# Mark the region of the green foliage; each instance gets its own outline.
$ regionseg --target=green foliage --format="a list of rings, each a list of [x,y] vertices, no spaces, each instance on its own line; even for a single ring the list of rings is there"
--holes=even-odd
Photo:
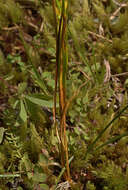
[[[13,23],[16,24],[21,23],[23,20],[23,13],[22,9],[21,9],[19,4],[12,0],[7,0],[6,3],[2,0],[0,3],[0,13],[1,11],[0,18],[1,18],[0,21],[0,27],[7,26],[9,26],[7,25]],[[11,22],[8,22],[9,21]]]
[[[99,170],[97,174],[98,176],[99,177],[100,177],[104,179],[104,183],[106,184],[104,187],[105,190],[106,188],[106,187],[111,190],[111,189],[118,190],[124,190],[128,188],[127,175],[128,174],[123,174],[122,171],[121,167],[116,165],[112,162],[108,162],[106,165],[102,165],[100,169],[100,172]]]
[[[69,61],[67,77],[67,97],[66,102],[68,103],[71,98],[67,114],[67,133],[70,162],[71,176],[73,181],[71,185],[71,189],[106,190],[128,190],[128,168],[127,164],[128,146],[127,126],[128,120],[128,113],[127,109],[120,114],[121,111],[127,106],[128,94],[128,81],[126,73],[128,69],[128,18],[128,10],[127,6],[122,7],[118,13],[114,15],[119,6],[115,1],[102,1],[98,0],[90,1],[85,0],[79,1],[71,0],[69,5],[68,32],[68,37]],[[60,161],[60,149],[53,122],[52,116],[54,85],[55,71],[55,56],[56,49],[54,23],[51,2],[45,1],[15,0],[9,0],[5,1],[1,0],[0,5],[0,189],[9,189],[8,185],[15,186],[18,190],[27,189],[54,189],[68,183],[63,181],[62,176],[66,168],[61,168]],[[107,71],[103,61],[107,59],[111,70],[111,78],[105,83],[104,81]],[[58,106],[59,101],[57,96],[57,118],[60,118]],[[108,107],[108,99],[112,97],[114,98]],[[115,83],[115,73],[120,84]],[[118,109],[114,107],[116,103],[120,105]],[[60,132],[59,123],[58,124],[58,132]],[[117,2],[124,3],[122,0]],[[78,94],[79,87],[81,87]]]
[[[4,135],[5,130],[2,126],[0,129],[0,145],[2,143]]]
[[[95,184],[90,183],[90,182],[89,180],[86,186],[87,190],[95,190],[96,189],[94,185]]]

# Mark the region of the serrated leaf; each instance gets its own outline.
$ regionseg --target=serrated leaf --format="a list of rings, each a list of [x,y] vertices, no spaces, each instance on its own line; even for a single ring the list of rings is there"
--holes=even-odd
[[[0,127],[0,145],[2,143],[4,135],[5,129],[2,127]]]
[[[22,121],[25,122],[26,122],[27,118],[27,114],[23,100],[20,100],[20,114],[19,115]]]
[[[33,103],[40,106],[44,106],[49,108],[53,108],[54,103],[53,102],[52,100],[47,100],[49,101],[38,98],[35,98],[31,96],[27,96],[29,95],[26,96],[24,97]]]

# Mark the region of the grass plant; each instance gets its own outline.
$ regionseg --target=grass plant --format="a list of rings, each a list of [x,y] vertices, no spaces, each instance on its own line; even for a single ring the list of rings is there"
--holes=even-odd
[[[63,117],[63,113],[66,102],[66,74],[68,61],[67,42],[67,29],[68,9],[68,1],[66,0],[67,1],[61,0],[63,1],[53,0],[52,5],[53,3],[53,8],[55,24],[56,38],[56,68],[55,85],[54,104],[54,115],[55,127],[56,125],[56,102],[57,86],[59,86],[59,100],[60,120],[60,136],[59,134],[60,139],[61,163],[63,168],[66,167],[65,179],[69,181],[70,181],[70,174],[68,156],[68,147],[66,133],[66,114],[65,112]]]
[[[56,118],[56,99],[57,87],[57,83],[59,83],[59,88],[60,108],[60,125],[61,131],[60,135],[61,145],[61,158],[62,166],[64,167],[66,163],[66,168],[67,172],[66,175],[66,179],[70,179],[69,167],[68,158],[68,149],[66,137],[66,116],[67,110],[71,101],[73,100],[74,96],[70,99],[68,103],[66,103],[66,85],[65,87],[66,81],[66,77],[67,57],[67,44],[66,37],[65,33],[67,25],[67,11],[64,10],[68,10],[66,6],[67,6],[67,2],[62,1],[61,4],[59,1],[55,1],[53,0],[53,9],[55,21],[56,39],[56,71],[55,86],[55,90],[54,103],[55,101],[54,107],[54,111],[55,115],[54,118]],[[70,34],[72,37],[74,41],[75,47],[80,58],[85,64],[90,72],[93,79],[93,82],[96,82],[98,79],[98,72],[95,59],[95,53],[92,47],[92,53],[94,58],[94,62],[95,70],[93,71],[91,66],[83,53],[84,49],[82,50],[77,39],[77,35],[73,32],[75,32],[71,26]],[[122,109],[120,113],[115,116],[106,126],[99,134],[96,138],[89,146],[85,154],[85,158],[86,160],[86,156],[92,151],[98,140],[100,140],[107,129],[112,125],[115,120],[119,118],[122,113],[128,108],[128,106],[127,106]],[[108,141],[104,143],[95,149],[95,151],[110,143],[115,141],[128,135],[128,133],[124,133],[124,134],[118,136],[108,140]]]
[[[128,134],[127,130],[128,122],[128,78],[127,80],[128,54],[127,41],[128,37],[127,22],[128,8],[127,3],[113,1],[63,0],[42,1],[38,0],[34,1],[30,0],[1,0],[0,5],[0,85],[0,189],[13,189],[22,190],[27,189],[31,190],[40,189],[46,190],[65,189],[79,190],[77,189],[98,190],[128,190]]]

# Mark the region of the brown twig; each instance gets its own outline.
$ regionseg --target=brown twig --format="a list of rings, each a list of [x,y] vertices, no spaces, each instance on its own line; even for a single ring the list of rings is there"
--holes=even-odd
[[[19,29],[19,26],[15,26],[11,27],[3,27],[2,30],[10,31]]]
[[[87,81],[83,83],[78,89],[78,90],[75,91],[73,95],[67,102],[65,105],[65,107],[64,107],[61,119],[61,122],[63,122],[63,119],[65,115],[66,114],[69,107],[71,103],[79,93],[82,87],[83,87],[89,82]]]
[[[110,20],[113,20],[118,14],[123,7],[127,7],[128,5],[125,3],[120,4],[114,1],[116,4],[117,5],[119,6],[117,10],[110,16]]]
[[[104,64],[106,68],[106,72],[104,80],[104,83],[108,82],[110,80],[111,76],[111,70],[109,62],[105,59],[104,60]]]
[[[102,39],[107,41],[111,43],[112,43],[112,40],[108,39],[103,36],[93,32],[89,31],[87,31],[88,33]]]
[[[123,72],[125,73],[121,73],[112,75],[110,75],[116,77],[121,76],[128,75],[128,72]]]

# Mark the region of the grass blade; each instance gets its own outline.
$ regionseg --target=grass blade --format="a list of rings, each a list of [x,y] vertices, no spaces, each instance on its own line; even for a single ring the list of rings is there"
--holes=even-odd
[[[118,140],[119,140],[124,137],[127,136],[128,136],[128,132],[124,133],[115,137],[114,137],[110,139],[106,142],[96,148],[94,151],[96,151],[105,146],[111,143],[113,143]]]
[[[119,118],[122,113],[127,109],[128,109],[128,105],[126,106],[112,119],[106,126],[99,134],[96,138],[88,148],[86,153],[85,156],[86,159],[87,154],[92,151],[94,146],[99,139],[101,138],[104,133],[111,125],[115,120]]]
[[[19,115],[22,121],[25,122],[27,121],[27,114],[26,109],[24,103],[24,101],[22,100],[20,100],[20,114]]]

